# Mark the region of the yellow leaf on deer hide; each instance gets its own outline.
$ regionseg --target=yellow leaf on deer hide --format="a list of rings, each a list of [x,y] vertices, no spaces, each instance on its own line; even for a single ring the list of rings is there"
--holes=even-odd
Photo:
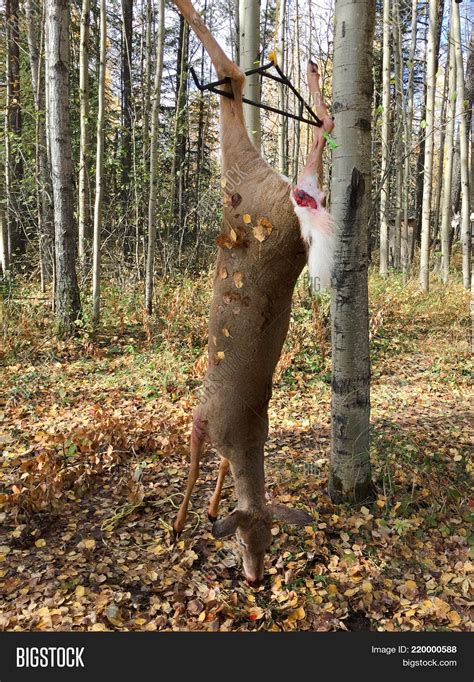
[[[226,337],[230,337],[230,333],[228,329],[227,328],[223,328],[222,330],[222,334]]]
[[[262,242],[266,240],[270,235],[273,229],[273,226],[269,220],[265,218],[260,218],[257,224],[253,229],[254,236],[257,241]]]
[[[248,214],[244,214],[243,217],[243,221],[246,225],[247,224],[251,223],[251,216]]]
[[[234,283],[237,288],[242,288],[243,286],[243,276],[242,272],[236,271],[238,272],[234,272],[233,277]]]
[[[218,360],[223,360],[225,357],[225,353],[224,351],[220,351],[216,353],[216,356]]]
[[[219,268],[219,276],[221,279],[225,279],[228,277],[228,273],[226,268],[222,266],[222,267]]]

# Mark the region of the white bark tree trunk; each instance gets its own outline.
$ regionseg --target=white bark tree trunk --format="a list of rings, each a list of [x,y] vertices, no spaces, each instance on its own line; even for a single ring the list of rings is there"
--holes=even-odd
[[[452,33],[452,22],[451,24],[450,38],[449,45],[449,72],[448,99],[446,115],[445,154],[445,160],[443,178],[443,188],[440,232],[442,261],[441,268],[443,281],[448,282],[449,278],[450,246],[451,216],[451,195],[454,149],[454,126],[456,110],[456,70],[454,44]]]
[[[429,291],[429,263],[431,224],[431,210],[433,163],[434,131],[434,110],[435,106],[437,45],[438,11],[438,0],[429,0],[429,21],[427,55],[427,78],[426,113],[426,126],[424,130],[426,135],[425,148],[421,232],[420,269],[420,286],[423,291]]]
[[[41,55],[43,44],[43,19],[38,3],[31,0],[25,0],[25,12],[27,25],[28,47],[35,116],[35,152],[36,162],[35,175],[40,264],[41,292],[45,291],[46,284],[52,280],[54,251],[53,247],[54,235],[52,196],[51,178],[48,164],[45,121],[44,82],[42,75],[42,64]]]
[[[278,132],[278,159],[279,171],[284,175],[288,175],[288,151],[287,147],[288,127],[288,119],[284,116],[280,116]],[[279,9],[280,14],[278,18],[278,50],[277,57],[280,68],[285,72],[285,62],[286,42],[285,38],[286,28],[286,0],[282,0]],[[280,83],[279,90],[279,108],[285,112],[287,108],[286,101],[286,86]]]
[[[413,109],[413,90],[414,68],[414,60],[416,44],[417,26],[417,16],[418,0],[412,0],[411,17],[411,34],[408,69],[409,69],[406,103],[404,135],[405,141],[404,178],[404,196],[403,209],[404,213],[401,240],[401,253],[403,277],[405,283],[407,281],[410,263],[411,244],[409,242],[408,224],[411,190],[411,175],[410,170],[412,135]],[[412,240],[414,237],[414,229],[412,235]]]
[[[148,213],[148,239],[145,290],[145,307],[148,314],[152,314],[153,302],[154,264],[156,245],[156,211],[158,180],[158,139],[161,97],[161,85],[163,66],[164,44],[164,21],[165,9],[164,0],[159,1],[159,21],[156,52],[155,71],[152,98],[151,131],[150,140],[150,179]]]
[[[240,51],[240,67],[245,71],[258,67],[260,63],[259,53],[260,49],[260,0],[240,0],[239,11]],[[256,148],[260,151],[261,143],[260,109],[245,103],[244,112],[248,133]],[[249,100],[260,102],[260,77],[258,73],[247,77],[245,85],[245,95]]]
[[[459,5],[456,1],[452,0],[452,33],[455,49],[457,91],[456,106],[456,111],[459,122],[460,154],[461,186],[461,235],[463,259],[462,263],[463,283],[466,288],[470,289],[471,277],[471,240],[470,217],[469,184],[469,162],[468,139],[466,119],[464,71],[462,52],[459,10]]]
[[[372,79],[372,49],[375,8],[373,0],[336,0],[335,13],[336,20],[334,46],[333,103],[336,124],[334,136],[339,146],[333,152],[331,196],[331,210],[338,228],[338,242],[335,259],[331,307],[333,360],[332,393],[332,441],[329,490],[332,499],[336,502],[348,501],[359,502],[371,496],[372,488],[369,447],[370,387],[370,372],[368,326],[368,220],[371,166],[371,117],[373,84]]]
[[[54,208],[55,244],[55,297],[54,306],[59,333],[64,335],[74,333],[75,324],[80,312],[80,298],[75,265],[73,186],[73,168],[71,150],[69,66],[69,2],[65,0],[46,0],[46,24],[47,38],[45,42],[47,70],[47,102],[49,110],[47,115]]]
[[[403,120],[404,114],[402,100],[403,88],[402,38],[401,33],[399,4],[398,0],[393,0],[393,26],[394,44],[393,48],[394,58],[395,86],[395,114],[396,126],[393,131],[395,156],[394,162],[396,167],[395,180],[395,208],[393,265],[396,270],[400,270],[401,254],[402,193],[403,181],[403,157],[405,152],[403,144]]]
[[[388,254],[389,242],[388,213],[389,191],[389,156],[390,118],[390,33],[391,29],[390,22],[390,0],[384,0],[383,11],[383,46],[382,101],[383,113],[381,135],[381,178],[380,201],[380,275],[387,276],[388,272]]]
[[[96,177],[93,232],[93,268],[92,277],[93,285],[92,302],[93,306],[92,315],[93,324],[98,325],[100,318],[100,253],[102,218],[103,191],[104,175],[103,171],[104,159],[104,118],[106,63],[107,31],[106,10],[106,0],[100,0],[100,40],[98,106],[96,160]]]

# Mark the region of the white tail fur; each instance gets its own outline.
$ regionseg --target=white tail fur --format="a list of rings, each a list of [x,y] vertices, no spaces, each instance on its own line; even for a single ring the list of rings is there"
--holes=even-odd
[[[321,206],[317,209],[299,206],[295,201],[291,192],[291,197],[295,212],[299,220],[302,238],[308,244],[308,265],[313,291],[323,291],[331,286],[331,278],[334,260],[335,240],[334,222],[330,214]]]

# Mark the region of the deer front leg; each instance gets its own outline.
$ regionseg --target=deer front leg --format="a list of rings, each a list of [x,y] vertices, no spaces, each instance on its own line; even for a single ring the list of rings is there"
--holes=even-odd
[[[313,144],[307,159],[306,164],[298,180],[298,185],[307,176],[315,176],[322,183],[322,161],[324,148],[326,140],[324,135],[331,133],[334,127],[334,123],[329,114],[322,95],[320,87],[320,78],[317,65],[310,60],[307,67],[308,86],[311,94],[318,118],[322,121],[323,125],[320,127],[314,127],[313,138]]]
[[[177,535],[181,533],[185,524],[190,498],[199,473],[199,466],[205,439],[205,434],[204,423],[198,417],[194,417],[190,441],[190,465],[184,497],[174,523],[173,526],[174,531]]]
[[[221,460],[215,489],[213,494],[210,499],[208,507],[208,518],[212,523],[217,520],[223,485],[230,465],[228,460],[222,456]]]

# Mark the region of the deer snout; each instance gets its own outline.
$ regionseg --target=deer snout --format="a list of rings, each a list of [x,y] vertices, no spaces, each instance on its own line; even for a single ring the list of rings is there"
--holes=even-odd
[[[258,579],[252,580],[247,577],[246,576],[246,581],[249,586],[253,588],[256,588],[262,585],[263,583],[263,577],[262,579]]]
[[[261,553],[255,554],[248,550],[244,550],[243,555],[243,570],[246,581],[251,587],[257,587],[262,584],[264,577],[264,560],[265,554]]]

